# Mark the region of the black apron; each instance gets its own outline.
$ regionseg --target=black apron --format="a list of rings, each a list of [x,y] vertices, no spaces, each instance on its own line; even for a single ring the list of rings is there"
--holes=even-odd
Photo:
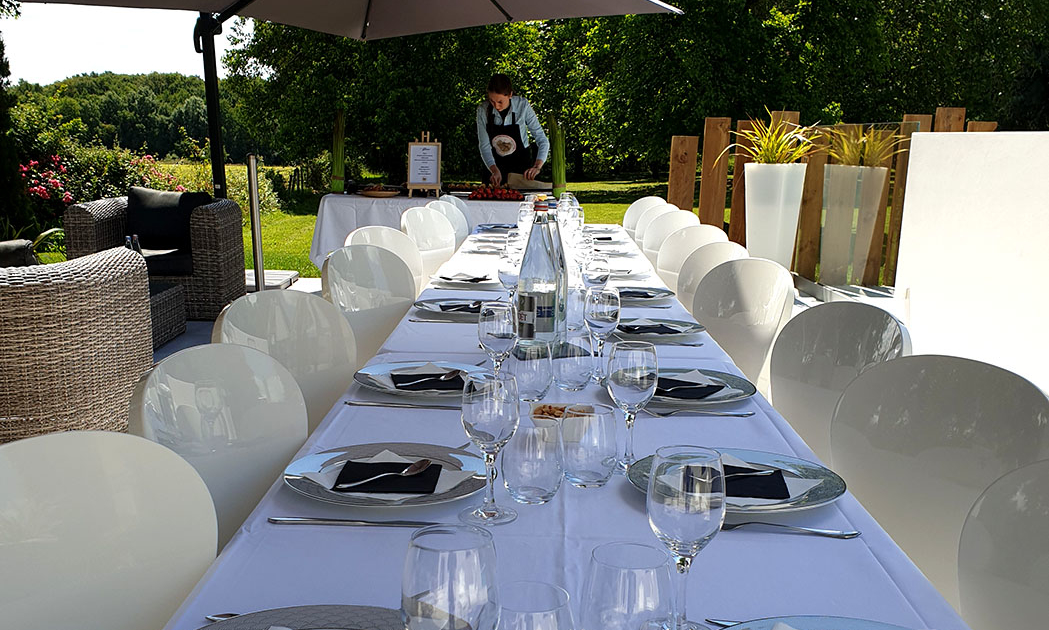
[[[486,128],[496,166],[499,168],[502,178],[502,184],[506,184],[509,173],[515,173],[522,174],[534,165],[535,159],[531,150],[532,146],[525,147],[520,132],[520,127],[516,122],[516,113],[512,111],[510,124],[495,125],[493,107],[489,104]]]

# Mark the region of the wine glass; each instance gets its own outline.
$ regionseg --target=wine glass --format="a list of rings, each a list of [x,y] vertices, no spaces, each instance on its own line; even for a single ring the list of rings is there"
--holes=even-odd
[[[494,630],[498,626],[500,609],[496,579],[496,561],[494,543],[488,531],[470,525],[447,525],[441,524],[418,529],[412,536],[405,560],[402,579],[401,614],[406,630],[429,630],[433,628],[472,628],[476,630]]]
[[[529,201],[524,201],[519,204],[519,207],[517,217],[517,226],[520,233],[525,234],[529,233],[533,223],[534,213],[533,203]]]
[[[486,494],[481,506],[463,510],[459,515],[460,521],[475,525],[493,525],[509,523],[516,519],[517,513],[513,509],[496,506],[494,494],[495,462],[500,449],[511,439],[519,424],[519,404],[517,384],[513,376],[484,371],[465,375],[461,421],[469,438],[483,453],[487,474]]]
[[[499,630],[575,630],[574,620],[569,604],[569,595],[563,588],[542,582],[528,581],[519,581],[502,585],[502,591]]]
[[[662,447],[656,451],[649,477],[647,497],[647,511],[650,525],[657,538],[669,549],[675,560],[677,586],[674,610],[666,626],[673,630],[692,630],[706,627],[687,620],[686,605],[686,588],[688,571],[695,555],[705,547],[720,530],[725,516],[725,493],[723,469],[720,454],[716,451],[698,446],[679,445]]]
[[[557,349],[552,360],[555,386],[564,391],[574,392],[583,390],[590,381],[593,368],[593,359],[589,335],[581,332],[569,331],[563,342],[558,342]]]
[[[587,289],[584,301],[584,322],[592,338],[592,348],[594,355],[594,375],[597,382],[601,383],[605,377],[605,363],[603,359],[603,350],[605,342],[618,326],[620,319],[620,298],[618,288],[612,287],[599,288],[594,287]]]
[[[525,402],[539,402],[548,392],[553,382],[553,369],[551,355],[551,345],[547,342],[535,339],[527,340],[518,339],[511,353],[513,358],[510,368],[517,382],[518,392],[521,400]]]
[[[627,430],[625,451],[618,467],[620,472],[625,472],[635,460],[633,449],[633,427],[637,412],[649,402],[654,394],[658,378],[658,364],[654,345],[647,342],[628,341],[615,343],[610,356],[607,389],[610,396],[617,406],[624,411]]]
[[[588,264],[584,267],[582,277],[585,288],[604,288],[608,281],[611,273],[609,263],[606,257],[595,255]]]
[[[582,488],[591,488],[602,487],[610,478],[616,467],[616,459],[617,451],[614,407],[595,403],[571,405],[567,407],[560,423],[565,477],[572,485]]]
[[[581,597],[580,630],[660,630],[670,614],[671,585],[666,551],[652,546],[629,542],[611,542],[600,545],[593,550]]]
[[[507,302],[492,301],[482,303],[479,310],[478,329],[478,337],[481,345],[493,362],[494,370],[497,374],[503,362],[509,355],[516,339],[516,310],[512,304]]]
[[[517,256],[508,248],[500,257],[498,268],[498,273],[499,281],[508,292],[510,304],[513,304],[517,288],[521,263],[521,259]]]

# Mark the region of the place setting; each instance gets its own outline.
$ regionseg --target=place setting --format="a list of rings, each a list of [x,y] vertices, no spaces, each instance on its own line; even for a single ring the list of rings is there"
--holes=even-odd
[[[430,277],[435,283],[434,289],[493,291],[501,291],[502,287],[497,278],[490,274],[481,274],[462,272],[437,274]]]
[[[419,311],[411,317],[410,321],[421,323],[476,323],[484,300],[465,298],[429,298],[417,300],[412,306]]]

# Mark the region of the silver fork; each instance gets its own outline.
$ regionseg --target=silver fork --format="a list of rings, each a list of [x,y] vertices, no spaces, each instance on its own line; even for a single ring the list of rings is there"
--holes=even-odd
[[[663,418],[672,416],[679,413],[691,413],[697,415],[701,415],[727,417],[750,417],[756,413],[752,411],[738,412],[729,412],[700,409],[696,409],[686,408],[660,412],[650,410],[647,408],[642,408],[643,412],[652,416]]]
[[[782,528],[794,531],[838,539],[850,539],[860,536],[861,532],[853,530],[848,531],[827,529],[806,527],[777,523],[757,521],[747,521],[736,523],[725,523],[721,526],[722,531],[730,531],[739,527],[760,525],[762,526]]]

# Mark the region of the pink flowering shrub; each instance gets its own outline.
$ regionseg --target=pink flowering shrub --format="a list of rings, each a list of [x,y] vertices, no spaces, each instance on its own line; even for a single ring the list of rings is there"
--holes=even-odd
[[[33,208],[35,216],[45,225],[60,221],[66,206],[75,201],[72,193],[67,189],[65,181],[68,175],[68,167],[65,160],[60,155],[53,155],[41,160],[29,160],[27,164],[22,164],[19,169],[24,182],[29,203]]]

